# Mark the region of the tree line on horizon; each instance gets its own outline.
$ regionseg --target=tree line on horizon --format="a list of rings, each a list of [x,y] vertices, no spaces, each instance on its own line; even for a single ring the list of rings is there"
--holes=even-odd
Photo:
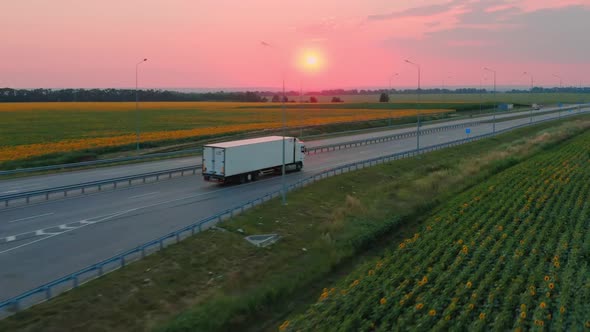
[[[131,89],[22,89],[0,88],[0,102],[131,102],[136,100],[135,90]],[[167,101],[217,101],[240,102],[280,102],[282,93],[274,91],[214,92],[184,92],[165,90],[146,89],[148,90],[138,90],[137,94],[140,101],[150,101],[154,102]],[[317,102],[317,96],[375,95],[390,94],[416,94],[418,89],[392,89],[362,90],[354,89],[347,90],[341,89],[332,89],[305,93],[304,95],[310,97],[305,102]],[[487,89],[465,88],[453,89],[419,89],[421,94],[449,94],[453,93],[464,94],[473,94],[492,93]],[[580,88],[571,87],[561,88],[550,88],[534,87],[532,93],[590,93],[590,88],[586,87]],[[285,102],[295,102],[288,97],[299,97],[299,91],[286,91],[284,96]],[[504,93],[529,93],[529,90],[512,89]],[[343,102],[339,97],[333,97],[331,102]]]

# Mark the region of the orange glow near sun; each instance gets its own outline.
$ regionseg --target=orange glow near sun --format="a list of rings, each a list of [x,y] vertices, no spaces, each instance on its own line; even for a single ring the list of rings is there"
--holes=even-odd
[[[316,72],[320,70],[323,66],[323,59],[321,55],[318,51],[314,50],[306,49],[301,52],[299,58],[298,63],[301,70],[308,72]]]

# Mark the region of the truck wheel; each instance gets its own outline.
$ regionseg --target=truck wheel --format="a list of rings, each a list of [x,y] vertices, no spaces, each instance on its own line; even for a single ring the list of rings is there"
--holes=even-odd
[[[296,171],[301,171],[301,170],[303,167],[302,163],[297,163],[296,166]]]
[[[247,179],[245,175],[243,174],[241,175],[239,175],[239,183],[241,184],[245,184],[243,183],[247,182]]]
[[[258,174],[257,172],[253,172],[252,175],[252,181],[254,181],[258,180]]]

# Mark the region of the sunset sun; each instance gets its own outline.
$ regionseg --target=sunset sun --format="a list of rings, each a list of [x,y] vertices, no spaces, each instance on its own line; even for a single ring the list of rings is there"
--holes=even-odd
[[[299,67],[303,70],[307,72],[316,72],[320,70],[323,66],[323,59],[319,52],[312,50],[305,50],[301,52],[299,59]]]

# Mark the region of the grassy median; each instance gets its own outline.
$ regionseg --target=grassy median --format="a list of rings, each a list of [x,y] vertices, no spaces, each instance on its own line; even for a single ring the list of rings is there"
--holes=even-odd
[[[97,331],[131,331],[160,330],[164,331],[275,330],[282,318],[316,300],[319,288],[327,284],[326,279],[333,278],[350,270],[367,255],[377,252],[389,242],[411,233],[430,212],[442,202],[488,177],[590,128],[590,116],[581,116],[574,119],[542,124],[514,131],[497,137],[431,153],[416,158],[401,160],[324,180],[289,195],[289,205],[281,206],[279,200],[269,202],[221,225],[226,231],[217,230],[204,232],[47,302],[15,315],[0,322],[0,331],[53,331],[74,330]],[[269,248],[256,248],[243,239],[245,234],[279,233],[282,239]]]

